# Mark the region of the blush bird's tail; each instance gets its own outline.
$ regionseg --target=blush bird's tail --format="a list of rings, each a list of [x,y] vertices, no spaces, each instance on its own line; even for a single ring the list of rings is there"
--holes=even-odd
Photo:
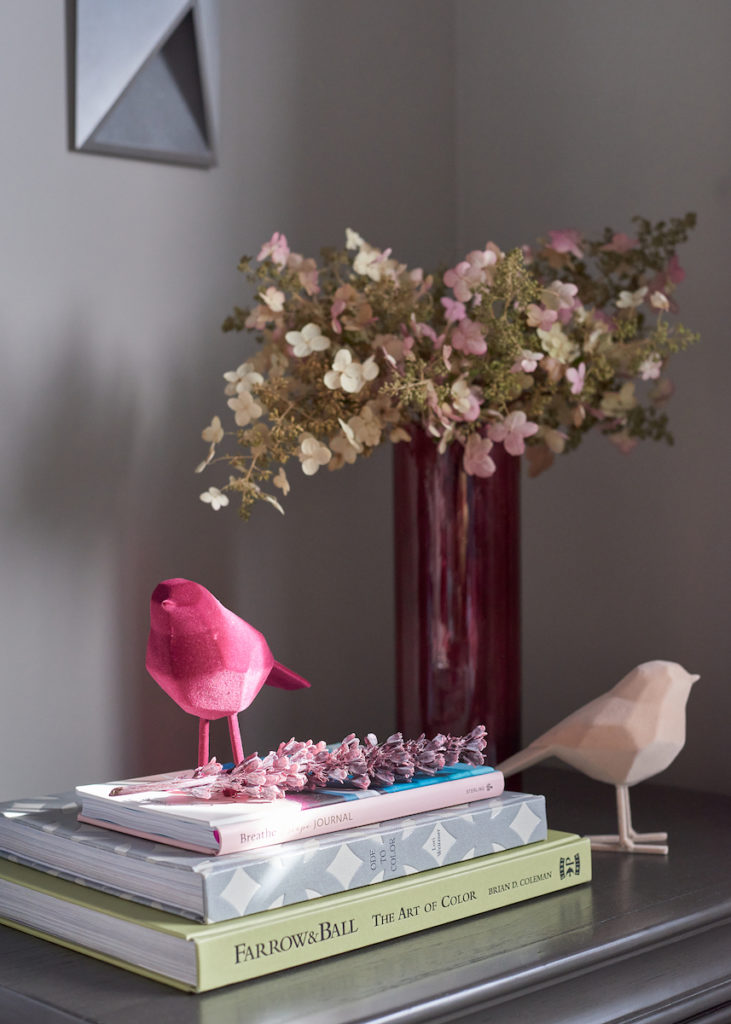
[[[496,766],[497,770],[501,771],[505,777],[507,777],[532,766],[552,754],[552,747],[538,746],[531,744],[526,748],[508,758],[503,762]]]

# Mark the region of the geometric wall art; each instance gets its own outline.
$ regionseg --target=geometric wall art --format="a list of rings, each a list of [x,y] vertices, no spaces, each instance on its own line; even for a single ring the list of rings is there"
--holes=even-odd
[[[219,121],[219,70],[217,0],[76,0],[73,16],[73,147],[77,151],[209,167],[216,162]]]

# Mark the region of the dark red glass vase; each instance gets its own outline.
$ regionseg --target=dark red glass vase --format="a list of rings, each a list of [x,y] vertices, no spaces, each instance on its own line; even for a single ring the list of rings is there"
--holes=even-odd
[[[409,738],[441,732],[462,735],[478,724],[485,724],[488,735],[487,760],[494,765],[520,747],[520,557],[519,488],[521,459],[508,455],[500,444],[490,451],[498,469],[490,478],[469,477],[462,468],[463,446],[453,443],[440,455],[436,442],[421,429],[413,427],[411,442],[398,443],[394,449],[394,502],[397,699],[398,728]]]

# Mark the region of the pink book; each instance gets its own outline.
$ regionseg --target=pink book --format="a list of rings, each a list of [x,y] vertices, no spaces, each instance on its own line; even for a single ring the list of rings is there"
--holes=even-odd
[[[459,763],[443,769],[435,776],[420,776],[412,781],[378,789],[357,790],[345,787],[293,794],[268,803],[220,798],[202,800],[180,793],[136,793],[110,797],[111,790],[126,783],[115,782],[77,787],[76,792],[81,808],[79,821],[208,854],[224,854],[259,848],[378,822],[500,795],[504,787],[503,774],[490,767]]]

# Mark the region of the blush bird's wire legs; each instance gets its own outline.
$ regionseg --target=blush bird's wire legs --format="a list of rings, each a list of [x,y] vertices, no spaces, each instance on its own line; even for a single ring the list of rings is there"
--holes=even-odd
[[[632,826],[630,804],[629,789],[628,785],[617,785],[616,790],[618,825],[619,835],[601,835],[589,836],[592,850],[606,850],[613,851],[624,850],[636,853],[667,854],[669,849],[665,843],[668,837],[667,833],[663,832],[641,834],[636,832]]]

